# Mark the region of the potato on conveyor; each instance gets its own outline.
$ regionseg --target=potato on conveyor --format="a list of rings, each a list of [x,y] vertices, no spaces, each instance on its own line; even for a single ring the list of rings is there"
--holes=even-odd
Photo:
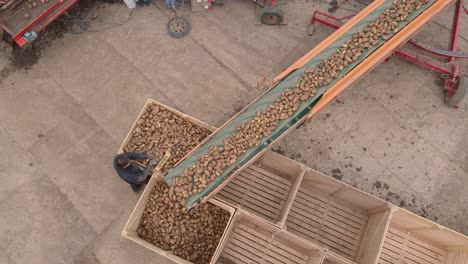
[[[302,102],[317,94],[318,89],[329,84],[339,76],[346,68],[359,60],[365,50],[368,50],[375,46],[383,39],[388,39],[391,34],[397,30],[398,22],[407,20],[409,15],[415,10],[419,9],[421,5],[428,2],[428,0],[402,0],[393,2],[392,7],[382,12],[378,18],[364,27],[344,42],[336,52],[327,59],[318,64],[315,68],[308,68],[300,77],[299,81],[294,88],[284,90],[275,103],[269,106],[263,112],[258,112],[253,119],[236,127],[237,132],[232,133],[224,139],[223,145],[213,146],[207,154],[200,156],[197,162],[192,167],[188,168],[179,176],[173,178],[174,193],[172,201],[179,205],[184,205],[186,197],[203,191],[211,181],[222,174],[227,167],[236,163],[238,157],[254,146],[258,146],[261,139],[270,135],[276,128],[281,120],[288,119],[299,107]]]

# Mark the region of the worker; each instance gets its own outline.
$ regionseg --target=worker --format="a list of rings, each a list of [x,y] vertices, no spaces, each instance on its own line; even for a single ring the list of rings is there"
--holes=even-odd
[[[168,9],[176,10],[174,9],[176,9],[176,0],[166,0],[166,5]]]
[[[150,152],[145,153],[126,153],[120,154],[114,157],[114,167],[119,176],[126,182],[130,184],[133,191],[136,193],[140,190],[141,186],[149,181],[152,169],[158,164],[158,160],[152,160],[143,170],[136,164],[131,161],[138,160],[144,160],[152,157],[154,153]]]

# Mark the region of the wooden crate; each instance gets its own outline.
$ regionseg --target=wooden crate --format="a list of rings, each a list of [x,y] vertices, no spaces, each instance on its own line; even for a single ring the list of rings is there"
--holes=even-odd
[[[144,105],[138,116],[134,122],[131,128],[123,142],[120,147],[118,151],[118,154],[124,153],[124,149],[126,145],[127,145],[131,138],[137,122],[146,111],[149,106],[152,105],[159,105],[160,107],[173,113],[185,120],[200,127],[202,127],[210,131],[210,132],[214,132],[217,128],[213,126],[206,124],[206,123],[192,117],[172,108],[156,101],[152,99],[147,99],[147,100]]]
[[[353,263],[348,260],[347,260],[331,252],[327,251],[324,255],[324,257],[322,261],[323,264],[351,264]]]
[[[391,205],[388,203],[311,169],[307,169],[287,216],[286,229],[290,232],[302,238],[317,244],[326,249],[350,261],[357,263],[376,263],[389,222],[391,213]]]
[[[250,212],[265,220],[281,227],[284,225],[288,202],[293,196],[300,182],[305,171],[305,166],[276,153],[269,151],[256,162],[250,166],[238,175],[215,196],[221,200]]]
[[[407,263],[442,264],[464,264],[468,263],[468,237],[462,235],[414,214],[402,209],[395,207],[391,218],[389,230],[386,234],[385,239],[378,263],[381,264]]]
[[[218,263],[221,264],[230,264],[237,263],[241,264],[250,263],[293,264],[320,264],[324,251],[315,245],[307,242],[277,227],[266,222],[254,215],[241,209],[237,211],[236,216],[233,221],[231,227],[227,234],[227,238],[222,245],[223,247]]]
[[[178,263],[185,264],[192,263],[175,255],[171,251],[167,251],[160,248],[144,240],[138,236],[137,231],[145,206],[147,200],[153,188],[157,181],[163,181],[162,177],[157,177],[155,174],[150,180],[140,198],[129,218],[121,234],[123,236],[149,249]],[[228,222],[224,233],[220,240],[212,259],[210,263],[216,263],[217,258],[219,255],[220,246],[225,238],[226,232],[228,230],[236,211],[236,209],[216,199],[211,199],[209,202],[229,212],[231,216]]]

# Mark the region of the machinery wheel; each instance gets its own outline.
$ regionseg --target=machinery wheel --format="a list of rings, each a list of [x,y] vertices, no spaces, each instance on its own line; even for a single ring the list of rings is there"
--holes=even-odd
[[[468,88],[468,78],[464,77],[460,77],[457,86],[456,90],[453,94],[449,92],[445,92],[445,102],[448,106],[452,107],[456,107],[459,102],[463,99],[467,92]]]
[[[186,19],[182,17],[176,17],[171,19],[168,23],[167,30],[170,35],[175,38],[179,38],[183,37],[189,33],[191,28],[191,26],[187,19]]]
[[[264,7],[262,10],[260,17],[262,24],[269,25],[280,25],[283,20],[283,13],[280,9],[272,7]]]

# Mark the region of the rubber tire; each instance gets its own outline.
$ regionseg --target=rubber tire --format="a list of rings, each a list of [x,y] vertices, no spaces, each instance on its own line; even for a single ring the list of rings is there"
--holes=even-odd
[[[181,38],[185,36],[190,32],[191,28],[191,26],[187,19],[186,19],[182,17],[176,17],[178,18],[174,18],[170,19],[167,25],[167,31],[169,34],[171,36],[175,38]],[[175,32],[171,31],[171,23],[175,21],[176,19],[180,19],[183,20],[186,24],[186,25],[185,29],[181,32]]]
[[[263,8],[260,15],[260,20],[262,24],[269,25],[279,25],[282,23],[283,19],[283,11],[277,8],[268,6]],[[267,17],[267,16],[271,16],[269,15],[273,15],[279,18],[277,22],[271,22],[263,20]]]
[[[445,94],[445,98],[444,100],[446,104],[447,105],[451,107],[455,107],[465,96],[467,92],[468,88],[468,78],[464,77],[459,77],[459,81],[457,86],[457,90],[455,92],[452,96],[448,97],[448,93]]]

